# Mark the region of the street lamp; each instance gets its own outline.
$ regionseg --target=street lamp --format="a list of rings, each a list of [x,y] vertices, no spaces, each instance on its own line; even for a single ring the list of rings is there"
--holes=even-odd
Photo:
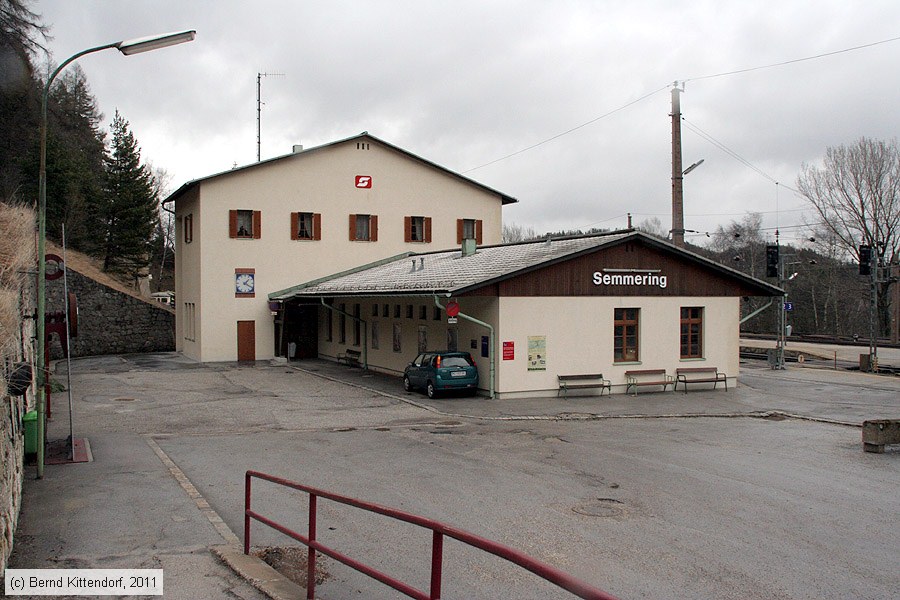
[[[36,377],[38,404],[37,409],[37,476],[42,479],[44,463],[44,443],[45,433],[44,424],[46,371],[45,350],[45,315],[46,293],[45,279],[46,273],[45,257],[46,234],[46,165],[47,119],[49,91],[56,76],[69,64],[84,55],[112,48],[117,49],[126,56],[193,41],[196,35],[196,30],[182,31],[111,43],[87,49],[77,53],[64,61],[51,73],[44,87],[41,108],[39,185],[38,214],[38,250],[37,301],[36,316],[37,328]]]

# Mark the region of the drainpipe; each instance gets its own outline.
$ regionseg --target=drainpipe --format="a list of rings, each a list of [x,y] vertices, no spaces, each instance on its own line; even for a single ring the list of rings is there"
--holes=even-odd
[[[488,323],[478,320],[473,317],[460,312],[457,316],[486,328],[489,330],[489,364],[490,382],[489,395],[490,399],[494,399],[495,395],[495,374],[496,370],[495,361],[495,334],[494,327]],[[442,310],[446,311],[446,307],[440,304],[437,294],[434,294],[434,301],[435,305]]]
[[[322,305],[327,309],[337,313],[342,314],[348,317],[352,320],[357,321],[361,324],[362,334],[362,367],[366,370],[368,369],[367,356],[367,348],[368,344],[367,339],[367,321],[357,317],[345,311],[342,311],[336,307],[330,306],[326,303],[323,296],[320,300]]]

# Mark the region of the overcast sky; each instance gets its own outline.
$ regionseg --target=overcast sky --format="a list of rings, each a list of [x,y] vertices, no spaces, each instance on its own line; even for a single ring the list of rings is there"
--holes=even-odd
[[[761,212],[770,237],[780,225],[783,241],[792,242],[806,232],[795,226],[815,218],[793,191],[802,163],[818,163],[827,147],[851,143],[862,136],[893,140],[900,130],[900,40],[806,61],[717,77],[708,76],[830,53],[900,37],[900,3],[895,0],[732,1],[436,1],[40,0],[31,6],[51,28],[50,50],[56,63],[83,49],[109,42],[184,29],[197,29],[195,42],[127,58],[112,50],[79,59],[108,125],[116,108],[130,122],[145,159],[170,173],[172,190],[187,181],[257,160],[257,73],[284,73],[262,79],[262,158],[287,154],[294,143],[310,147],[367,132],[517,198],[520,203],[504,208],[504,222],[534,227],[537,232],[567,228],[624,227],[630,211],[636,224],[656,216],[667,230],[671,225],[671,86],[683,80],[683,166],[706,161],[684,179],[685,228],[703,232],[742,218],[749,211]],[[483,166],[575,128],[572,132],[490,165]],[[749,167],[708,140],[708,136],[755,168]],[[687,239],[699,244],[705,236],[689,233]]]

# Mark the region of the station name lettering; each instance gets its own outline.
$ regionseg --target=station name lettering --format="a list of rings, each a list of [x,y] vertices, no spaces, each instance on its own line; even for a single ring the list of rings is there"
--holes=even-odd
[[[625,286],[656,286],[663,288],[667,288],[667,276],[659,274],[631,273],[626,274],[616,273],[615,274],[598,272],[594,272],[593,277],[593,283],[598,286],[602,285]]]

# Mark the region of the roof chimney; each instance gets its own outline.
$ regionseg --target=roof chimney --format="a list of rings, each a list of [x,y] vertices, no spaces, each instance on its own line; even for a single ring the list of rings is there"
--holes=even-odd
[[[461,255],[463,257],[474,255],[476,252],[477,246],[476,239],[467,238],[462,240]]]

